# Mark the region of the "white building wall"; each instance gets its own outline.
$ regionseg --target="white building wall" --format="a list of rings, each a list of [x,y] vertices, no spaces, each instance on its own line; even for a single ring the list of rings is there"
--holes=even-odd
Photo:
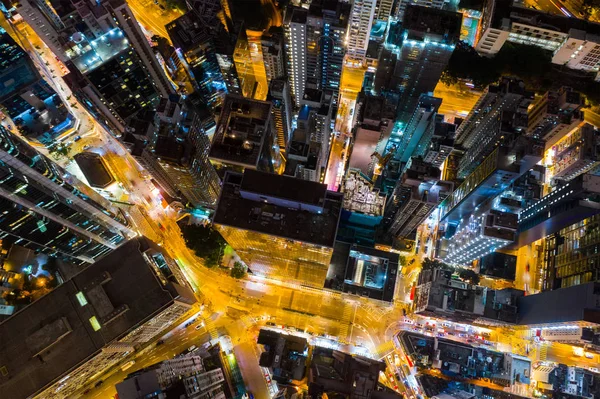
[[[591,41],[580,39],[568,38],[564,44],[556,52],[552,59],[552,63],[560,65],[564,65],[572,69],[594,72],[598,72],[600,65],[600,45],[599,41]]]
[[[353,4],[348,28],[347,41],[347,56],[353,60],[358,61],[364,60],[369,43],[370,33],[375,13],[376,4],[376,0],[356,0]]]
[[[486,30],[483,34],[476,47],[476,51],[482,54],[486,54],[491,55],[495,54],[500,51],[500,50],[508,38],[509,36],[509,32],[498,29],[491,28]]]
[[[306,82],[307,70],[306,64],[307,58],[306,51],[307,37],[306,24],[291,22],[285,28],[285,36],[287,51],[289,57],[288,66],[289,78],[292,95],[295,99],[296,103],[302,98]]]

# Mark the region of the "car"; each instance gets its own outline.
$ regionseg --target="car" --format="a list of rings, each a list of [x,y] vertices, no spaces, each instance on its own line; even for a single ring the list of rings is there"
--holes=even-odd
[[[164,344],[164,340],[160,339],[162,340],[157,341],[156,346],[160,346],[160,345]]]
[[[84,146],[83,149],[84,150],[88,150],[90,147],[90,145],[88,144]]]
[[[204,327],[204,323],[202,323],[198,324],[195,328],[197,330],[199,330]]]
[[[598,368],[594,367],[589,367],[589,370],[593,372],[597,373],[599,372]]]
[[[133,360],[126,363],[122,366],[121,365],[121,370],[124,371],[125,371],[132,367],[135,363],[135,361]]]
[[[95,383],[94,387],[97,388],[101,386],[101,384],[102,386],[104,382],[103,380],[99,380],[99,381]]]
[[[159,8],[163,10],[167,10],[166,9],[163,5],[159,5]]]
[[[594,358],[594,354],[587,352],[585,352],[585,357],[589,359],[593,359]]]
[[[76,142],[82,139],[83,138],[79,135],[75,137],[73,141]]]
[[[193,345],[189,347],[188,350],[190,352],[191,352],[196,349],[197,349],[197,346],[195,345]]]

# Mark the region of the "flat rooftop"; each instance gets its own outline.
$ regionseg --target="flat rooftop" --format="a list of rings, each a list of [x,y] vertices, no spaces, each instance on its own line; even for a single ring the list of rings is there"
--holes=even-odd
[[[122,31],[118,28],[114,28],[100,37],[96,39],[89,41],[79,33],[82,37],[81,48],[81,52],[72,56],[71,60],[80,71],[85,74],[93,70],[112,58],[130,46]],[[74,38],[75,43],[77,43],[77,38]]]
[[[190,11],[168,24],[165,27],[174,47],[181,49],[184,53],[193,48],[196,44],[207,41],[212,39],[209,29],[203,25],[202,21],[199,20],[194,12]]]
[[[590,283],[548,291],[537,294],[519,297],[517,302],[518,310],[518,325],[537,325],[581,322],[583,323],[600,324],[600,283],[589,282]]]
[[[338,241],[336,241],[325,284],[326,288],[347,292],[364,297],[385,301],[392,302],[397,279],[399,258],[398,254]]]
[[[74,156],[74,159],[91,186],[97,188],[105,188],[115,182],[114,178],[107,168],[101,156],[98,154],[90,152],[82,152]]]
[[[372,216],[382,216],[385,208],[386,200],[385,195],[381,194],[378,189],[375,189],[373,184],[359,171],[354,169],[350,169],[344,183],[344,208],[351,211],[361,213]]]
[[[326,185],[294,178],[247,169],[243,174],[228,172],[225,177],[213,222],[218,224],[328,247],[333,247],[342,205],[342,194],[326,191]]]
[[[2,398],[23,398],[32,396],[54,383],[91,358],[101,352],[104,347],[122,338],[134,328],[150,320],[172,303],[182,289],[193,299],[193,293],[183,287],[171,289],[175,284],[169,283],[165,286],[160,283],[154,270],[147,262],[143,253],[149,249],[159,251],[159,247],[144,237],[139,237],[128,242],[81,271],[69,280],[0,324],[0,390]],[[95,317],[98,321],[100,328],[95,330],[90,320]],[[60,391],[64,397],[73,397],[74,392]]]
[[[216,129],[209,155],[211,159],[244,166],[257,167],[263,145],[270,145],[264,142],[270,128],[270,118],[272,103],[249,99],[239,96],[228,95],[225,99]]]
[[[432,35],[441,36],[443,41],[447,43],[454,43],[459,41],[462,22],[462,14],[450,11],[442,10],[423,6],[409,5],[406,9],[402,23],[402,29],[409,32],[408,36],[409,40],[414,35],[420,36],[419,33],[427,35]]]

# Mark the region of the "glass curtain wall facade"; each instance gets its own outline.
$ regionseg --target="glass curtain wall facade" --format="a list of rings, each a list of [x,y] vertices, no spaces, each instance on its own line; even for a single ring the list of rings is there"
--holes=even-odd
[[[79,264],[91,262],[114,249],[128,237],[133,234],[119,215],[100,204],[69,183],[67,174],[27,144],[0,127],[0,239],[13,239],[18,244],[54,256],[60,257]]]

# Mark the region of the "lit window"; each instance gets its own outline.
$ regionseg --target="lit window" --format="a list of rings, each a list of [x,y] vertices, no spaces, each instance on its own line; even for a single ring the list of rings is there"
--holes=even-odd
[[[91,325],[95,332],[101,329],[101,327],[96,317],[97,316],[92,316],[89,320],[89,321]]]
[[[81,306],[84,306],[88,304],[88,303],[83,293],[81,291],[76,294],[76,297]]]

